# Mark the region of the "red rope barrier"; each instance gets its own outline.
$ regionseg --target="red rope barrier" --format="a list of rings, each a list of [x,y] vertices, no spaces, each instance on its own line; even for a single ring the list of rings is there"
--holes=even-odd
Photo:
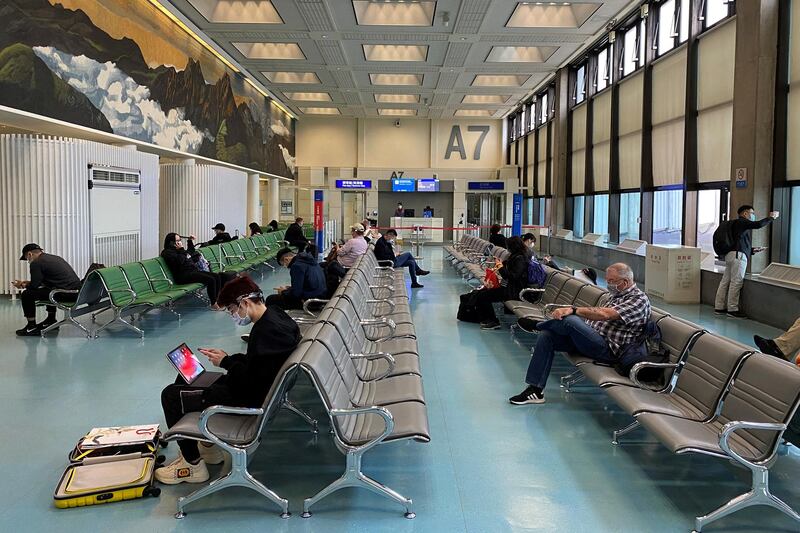
[[[386,226],[384,227],[372,226],[368,229],[387,230],[389,229],[402,230],[427,229],[436,230],[470,231],[485,228],[489,228],[492,226],[472,226],[466,227],[462,226],[456,227],[441,227],[419,226],[412,226],[408,227],[398,226]],[[523,225],[522,228],[545,228],[548,226],[532,225]],[[510,228],[513,226],[507,225],[502,225],[501,228]]]

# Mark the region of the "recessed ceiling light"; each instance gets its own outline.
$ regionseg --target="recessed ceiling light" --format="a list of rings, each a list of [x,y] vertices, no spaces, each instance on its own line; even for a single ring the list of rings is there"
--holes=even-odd
[[[563,27],[576,28],[582,26],[588,19],[602,4],[598,3],[564,3],[557,5],[551,2],[547,6],[542,2],[536,2],[534,6],[530,3],[518,3],[506,26],[510,28],[555,27]]]
[[[415,26],[432,26],[436,1],[404,2],[377,2],[369,0],[353,0],[353,7],[358,25]]]
[[[485,62],[508,62],[531,63],[539,63],[546,62],[556,51],[557,47],[519,46],[493,46]]]
[[[510,97],[510,95],[465,95],[462,100],[462,103],[467,104],[494,104],[501,105],[505,103]]]
[[[271,24],[280,24],[284,22],[270,0],[218,0],[214,1],[202,0],[188,0],[207,21],[214,23],[248,23]]]
[[[423,79],[423,75],[419,74],[370,74],[370,81],[372,85],[388,85],[411,86],[418,86],[422,84]]]
[[[305,114],[331,115],[339,115],[340,113],[339,108],[317,107],[300,107],[300,110]]]
[[[378,110],[378,114],[384,116],[415,116],[417,113],[417,111],[412,109],[386,109],[382,108]]]
[[[232,43],[246,58],[251,59],[286,60],[302,60],[306,58],[298,44],[294,43],[257,43]]]
[[[307,101],[328,102],[332,101],[330,94],[326,92],[285,92],[284,94],[292,100],[297,101]]]
[[[376,103],[418,103],[421,96],[412,94],[374,94],[374,99]]]
[[[388,61],[411,62],[422,62],[426,61],[428,50],[428,45],[395,45],[373,44],[362,44],[364,56],[367,61]]]
[[[493,115],[493,111],[487,110],[472,110],[460,109],[455,111],[454,116],[484,117],[489,117]]]
[[[472,83],[472,86],[487,86],[510,87],[521,87],[530,77],[526,75],[476,75]]]
[[[288,72],[281,71],[277,72],[261,72],[271,83],[278,84],[320,84],[321,82],[316,74],[312,72]]]

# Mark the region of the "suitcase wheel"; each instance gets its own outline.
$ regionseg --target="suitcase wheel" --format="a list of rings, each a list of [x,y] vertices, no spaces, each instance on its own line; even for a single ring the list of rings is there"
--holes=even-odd
[[[155,460],[156,466],[161,466],[165,463],[166,457],[163,455],[158,455]]]
[[[145,496],[159,497],[161,493],[161,489],[157,487],[148,487],[144,489],[143,494]]]

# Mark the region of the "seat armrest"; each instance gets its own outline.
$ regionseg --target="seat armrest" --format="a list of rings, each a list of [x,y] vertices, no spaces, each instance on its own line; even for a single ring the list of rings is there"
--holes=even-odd
[[[316,318],[318,315],[311,312],[308,306],[312,303],[326,303],[331,300],[326,299],[322,299],[312,298],[304,301],[303,306],[303,311],[309,315]]]
[[[58,289],[54,289],[49,292],[48,298],[51,303],[57,307],[63,310],[68,309],[62,304],[55,300],[55,295],[60,294],[73,294],[77,295],[80,291],[78,290]]]
[[[360,446],[356,447],[348,445],[342,441],[337,434],[337,438],[348,451],[355,452],[364,452],[372,448],[380,443],[391,434],[394,428],[394,421],[392,415],[385,407],[374,406],[363,407],[348,409],[330,409],[331,420],[336,417],[353,416],[361,414],[377,414],[382,418],[385,424],[384,431],[374,439]],[[335,424],[333,424],[335,429],[339,427]]]
[[[350,354],[351,359],[356,360],[373,360],[382,359],[386,360],[388,364],[388,368],[382,375],[366,381],[376,381],[386,377],[395,369],[396,361],[392,354],[385,352],[374,352],[370,353]]]
[[[152,288],[154,282],[155,283],[165,282],[167,283],[169,287],[171,287],[175,284],[173,282],[165,277],[163,278],[150,278],[148,274],[145,271],[145,276]]]
[[[644,361],[634,364],[629,373],[629,378],[638,388],[650,390],[656,390],[652,387],[639,381],[638,376],[639,371],[645,368],[677,368],[679,363],[661,363]]]
[[[380,267],[375,267],[376,270],[381,269],[387,269],[385,268],[393,269],[394,267],[394,262],[390,260],[378,260],[377,262],[379,266]]]
[[[225,448],[227,444],[209,430],[208,426],[209,421],[212,416],[219,414],[241,415],[254,416],[259,416],[264,414],[263,408],[254,408],[236,407],[220,405],[216,405],[207,408],[202,412],[198,423],[201,433],[205,436],[212,442]]]
[[[391,318],[381,317],[383,318],[363,319],[359,322],[363,326],[382,326],[390,329],[389,335],[373,338],[366,336],[367,339],[374,342],[379,342],[393,338],[396,328],[395,322]]]
[[[734,432],[741,429],[747,429],[782,432],[787,428],[787,424],[781,423],[749,422],[747,421],[732,421],[727,423],[721,428],[719,436],[719,444],[723,451],[733,459],[747,468],[752,469],[754,463],[744,458],[732,450],[730,447],[729,439]],[[775,444],[768,458],[762,462],[767,462],[772,459],[777,451],[779,439],[776,439]]]
[[[525,288],[520,291],[519,295],[519,299],[523,301],[528,301],[524,299],[524,295],[530,293],[542,293],[546,290],[545,289],[535,288]]]

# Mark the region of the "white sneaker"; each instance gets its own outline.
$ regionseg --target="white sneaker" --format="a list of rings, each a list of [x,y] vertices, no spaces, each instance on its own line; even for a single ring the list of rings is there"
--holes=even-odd
[[[163,484],[172,485],[178,484],[183,482],[194,483],[201,483],[209,480],[209,474],[205,462],[201,459],[196,465],[192,465],[184,459],[181,454],[171,463],[155,470],[155,476],[156,480]]]
[[[200,455],[204,462],[208,465],[218,465],[224,463],[224,453],[216,444],[208,445],[202,442],[198,442],[197,444]]]

